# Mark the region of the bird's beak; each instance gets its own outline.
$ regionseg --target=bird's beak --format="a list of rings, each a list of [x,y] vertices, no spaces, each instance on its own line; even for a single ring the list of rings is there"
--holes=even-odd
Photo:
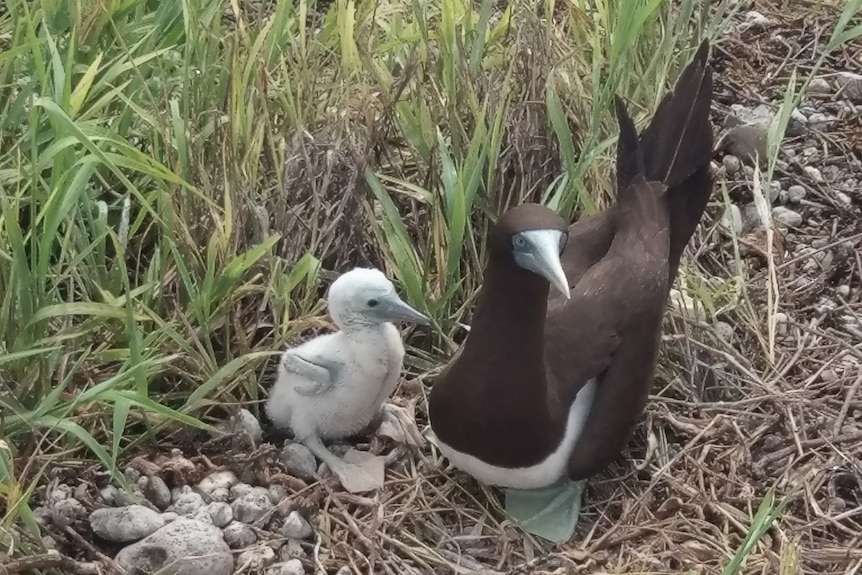
[[[557,230],[531,230],[521,232],[521,236],[526,240],[528,245],[527,249],[515,253],[516,262],[523,267],[540,275],[545,278],[569,300],[571,296],[568,280],[563,270],[560,258],[560,246],[565,232]]]
[[[401,321],[418,324],[426,325],[430,323],[430,319],[401,300],[398,295],[393,292],[392,294],[381,298],[380,303],[377,309],[379,316],[387,321]]]

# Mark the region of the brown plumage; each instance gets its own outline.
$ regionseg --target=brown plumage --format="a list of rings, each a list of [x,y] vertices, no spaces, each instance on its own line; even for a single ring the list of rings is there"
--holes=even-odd
[[[429,401],[429,415],[436,438],[445,445],[497,467],[514,468],[540,465],[561,443],[574,399],[590,380],[595,380],[594,394],[581,430],[573,441],[566,471],[573,481],[592,476],[616,457],[630,437],[644,407],[654,371],[665,304],[684,249],[701,218],[713,187],[710,170],[713,142],[709,113],[712,96],[712,72],[707,63],[709,47],[705,41],[678,79],[674,92],[664,97],[647,129],[639,136],[620,99],[615,102],[620,131],[617,153],[617,199],[608,209],[569,225],[550,210],[535,204],[520,205],[501,216],[491,232],[489,258],[469,335],[457,354],[432,385]],[[559,260],[571,293],[570,300],[556,290],[551,298],[548,278],[525,268],[516,261],[518,234],[530,230],[555,230],[566,242]]]

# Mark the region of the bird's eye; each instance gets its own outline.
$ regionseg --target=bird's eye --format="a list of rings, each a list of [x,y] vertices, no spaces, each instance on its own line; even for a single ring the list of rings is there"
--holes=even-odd
[[[367,303],[368,307],[369,307],[373,308],[377,306],[379,302],[375,299],[369,299]]]
[[[517,248],[521,248],[525,247],[527,243],[523,236],[517,235],[516,235],[513,240],[514,246]]]

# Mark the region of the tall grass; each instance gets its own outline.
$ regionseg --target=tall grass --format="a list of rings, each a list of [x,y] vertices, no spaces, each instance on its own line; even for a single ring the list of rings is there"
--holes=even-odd
[[[516,0],[510,3],[412,0],[307,2],[105,0],[101,2],[9,0],[0,24],[0,432],[0,498],[6,502],[0,533],[20,518],[35,527],[27,500],[41,468],[60,448],[96,458],[111,471],[130,447],[173,423],[202,427],[208,408],[258,397],[257,374],[263,359],[318,320],[323,280],[353,264],[377,264],[397,280],[409,302],[434,317],[434,330],[413,339],[410,364],[431,363],[452,347],[455,328],[469,310],[480,281],[487,225],[503,207],[525,200],[546,202],[568,218],[598,208],[611,188],[615,127],[609,106],[614,93],[625,97],[639,123],[648,116],[703,37],[719,38],[733,13],[725,3],[647,0]]]

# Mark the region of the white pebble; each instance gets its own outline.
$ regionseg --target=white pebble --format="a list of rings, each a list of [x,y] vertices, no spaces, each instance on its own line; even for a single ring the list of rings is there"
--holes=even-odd
[[[262,438],[262,429],[258,420],[251,412],[246,409],[242,408],[236,415],[231,418],[230,424],[234,432],[243,432],[248,434],[255,443],[260,442]]]
[[[819,113],[812,114],[809,119],[810,123],[814,125],[823,125],[827,124],[833,120],[833,118],[826,114],[818,112]]]
[[[162,527],[167,523],[165,517],[147,507],[140,505],[131,505],[126,507],[96,509],[90,514],[89,521],[93,532],[101,538],[114,543],[125,543],[139,540],[150,535]]]
[[[725,210],[720,222],[721,225],[724,229],[737,235],[742,232],[743,224],[741,213],[739,207],[734,204],[729,204]]]
[[[228,490],[235,485],[240,483],[235,473],[229,470],[225,470],[212,473],[200,481],[197,486],[199,490],[209,495],[217,489],[224,489]]]
[[[727,343],[731,343],[734,337],[735,332],[733,327],[729,324],[722,321],[718,321],[714,324],[714,328],[717,336],[723,341]]]
[[[219,527],[226,527],[233,519],[233,511],[230,505],[225,502],[212,502],[207,506],[207,510],[211,518],[213,524]]]
[[[824,181],[821,171],[817,168],[813,166],[806,166],[802,169],[808,177],[815,182],[820,183]]]
[[[738,172],[741,168],[741,161],[735,155],[728,154],[722,159],[722,163],[724,167],[727,174],[732,175]]]
[[[46,507],[39,506],[33,509],[33,514],[36,521],[40,526],[44,528],[51,524],[52,520],[51,515],[51,510]]]
[[[309,523],[304,519],[300,513],[296,511],[292,511],[287,517],[281,531],[284,536],[290,539],[301,540],[309,538],[313,535],[313,530]]]
[[[141,477],[141,473],[135,469],[131,467],[127,467],[124,471],[124,475],[129,484],[136,484]]]
[[[797,184],[789,187],[787,191],[788,199],[791,203],[799,203],[806,195],[806,191],[805,187]]]
[[[699,319],[704,319],[704,311],[703,307],[687,294],[675,289],[670,289],[669,298],[671,305],[675,312],[682,314],[687,317]]]
[[[786,335],[788,328],[787,324],[788,320],[788,316],[782,312],[777,312],[774,317],[775,317],[776,330],[779,335]]]
[[[43,536],[41,539],[43,546],[50,552],[54,552],[58,551],[58,545],[56,540],[51,536]]]
[[[127,573],[168,573],[190,575],[231,575],[234,571],[234,558],[219,529],[212,525],[186,518],[178,518],[145,538],[122,549],[115,557],[116,563]]]
[[[305,570],[301,561],[297,559],[292,559],[287,562],[275,565],[266,571],[266,575],[305,575]]]
[[[236,521],[233,521],[223,529],[223,536],[226,543],[233,549],[237,549],[247,547],[257,542],[257,536],[253,529],[247,525]]]
[[[50,488],[46,496],[46,500],[49,505],[53,505],[60,501],[65,500],[72,497],[72,489],[69,485],[63,484],[58,484]]]
[[[276,558],[275,552],[269,546],[263,545],[258,546],[248,549],[242,552],[237,559],[237,566],[241,569],[254,571],[258,571],[272,564]]]
[[[181,485],[180,486],[174,487],[171,491],[171,499],[172,503],[176,503],[183,494],[189,493],[193,491],[190,485]]]
[[[836,77],[836,83],[841,88],[843,96],[848,100],[857,102],[862,101],[862,75],[847,71],[840,71]]]
[[[147,506],[151,505],[136,486],[134,486],[135,491],[131,493],[122,488],[118,489],[118,492],[115,504],[118,507],[138,504]]]
[[[831,88],[828,81],[823,78],[813,78],[810,82],[808,86],[808,93],[813,94],[827,94],[831,92]]]
[[[281,560],[284,561],[295,558],[302,558],[308,556],[302,544],[299,540],[287,539],[285,543],[280,550]]]
[[[172,496],[171,492],[162,478],[155,476],[150,477],[142,477],[139,481],[139,485],[144,496],[160,510],[164,510],[171,504]]]
[[[226,488],[215,488],[209,495],[212,501],[225,502],[229,502],[231,498],[230,490]]]
[[[782,189],[780,181],[774,180],[775,181],[770,181],[769,186],[769,192],[770,202],[775,202],[778,198]]]
[[[272,501],[270,500],[268,491],[253,490],[233,502],[232,507],[234,516],[236,520],[244,523],[253,523],[264,516],[273,506]]]
[[[238,499],[247,494],[251,492],[253,488],[249,485],[245,483],[238,483],[232,486],[229,491],[230,493],[230,499],[233,500]]]
[[[193,492],[189,492],[180,496],[174,504],[171,510],[180,515],[189,516],[194,516],[197,512],[204,504],[203,498],[199,493]]]
[[[787,227],[797,227],[802,224],[803,220],[802,216],[798,213],[783,206],[775,206],[772,211],[772,217],[778,224]]]
[[[316,461],[313,455],[307,447],[300,443],[287,443],[283,448],[280,457],[286,468],[288,473],[305,481],[313,481],[316,467]]]
[[[765,29],[771,25],[772,21],[762,14],[756,11],[748,11],[745,15],[742,25],[742,29],[757,28]]]
[[[284,486],[277,484],[273,484],[269,487],[268,491],[270,499],[274,505],[278,505],[281,501],[285,499],[288,495],[287,490]]]
[[[57,500],[51,508],[51,518],[54,525],[63,528],[71,526],[71,524],[85,517],[86,515],[86,510],[80,502],[73,498]]]
[[[117,498],[118,494],[118,490],[114,485],[109,485],[100,490],[99,499],[107,505],[115,505]]]
[[[791,113],[790,120],[787,131],[787,135],[792,136],[801,135],[804,131],[808,123],[808,119],[799,109],[795,108]],[[792,157],[789,153],[787,157]]]

